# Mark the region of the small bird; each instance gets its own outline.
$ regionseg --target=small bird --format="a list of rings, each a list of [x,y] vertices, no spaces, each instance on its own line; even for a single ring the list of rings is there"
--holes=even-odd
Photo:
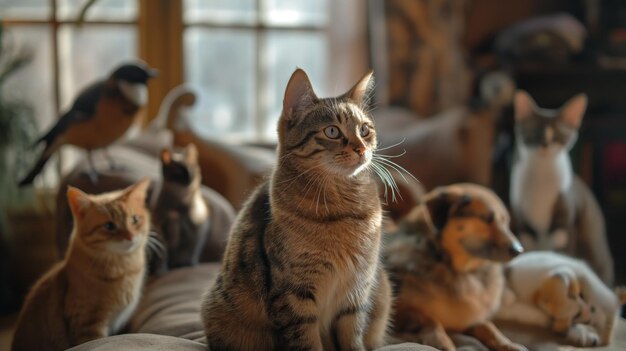
[[[35,142],[35,145],[45,141],[45,147],[37,163],[24,179],[19,182],[20,187],[31,184],[35,177],[39,174],[50,157],[63,145],[67,144],[77,146],[86,150],[89,164],[91,171],[90,177],[94,183],[97,179],[97,173],[93,164],[91,151],[106,147],[124,135],[134,123],[141,107],[145,106],[148,98],[147,81],[159,73],[142,62],[123,63],[114,70],[107,79],[98,81],[85,88],[77,97],[69,110],[63,114],[52,128]]]

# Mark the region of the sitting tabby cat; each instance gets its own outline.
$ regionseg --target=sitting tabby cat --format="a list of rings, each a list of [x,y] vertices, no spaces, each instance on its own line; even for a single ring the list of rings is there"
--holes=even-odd
[[[63,350],[90,340],[105,337],[121,330],[134,310],[141,295],[145,270],[145,249],[150,227],[150,215],[145,206],[145,201],[149,180],[145,179],[124,190],[97,195],[88,195],[73,187],[68,188],[67,196],[74,218],[74,229],[69,247],[63,261],[57,264],[35,283],[27,297],[19,316],[11,350]]]
[[[369,169],[377,142],[373,121],[364,109],[367,93],[372,84],[371,72],[362,78],[350,91],[339,97],[321,99],[316,96],[305,72],[299,69],[291,76],[284,96],[282,113],[278,125],[278,162],[270,180],[255,191],[240,213],[231,233],[222,268],[213,287],[205,295],[202,305],[202,316],[209,345],[212,350],[265,350],[286,349],[309,350],[360,350],[377,348],[384,345],[391,299],[388,278],[379,261],[382,212],[375,181]]]
[[[161,153],[161,159],[163,180],[152,207],[154,223],[162,236],[166,247],[167,267],[173,268],[198,264],[209,229],[209,205],[202,195],[201,186],[201,172],[199,167],[197,150],[194,144],[188,144],[184,150],[171,151],[165,148]]]
[[[606,239],[604,218],[597,202],[588,187],[574,174],[568,153],[576,141],[577,135],[587,104],[587,97],[583,94],[577,95],[564,104],[559,110],[550,110],[537,107],[533,99],[525,91],[517,91],[514,100],[517,147],[517,157],[511,173],[511,205],[521,242],[527,250],[557,250],[586,260],[598,274],[606,284],[613,284],[613,263]]]

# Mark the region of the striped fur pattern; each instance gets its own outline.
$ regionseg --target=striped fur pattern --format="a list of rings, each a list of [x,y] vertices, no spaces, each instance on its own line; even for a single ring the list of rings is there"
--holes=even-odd
[[[146,192],[150,181],[146,179],[124,190],[98,195],[88,195],[71,186],[68,191],[68,199],[74,218],[74,232],[65,258],[37,281],[27,296],[19,316],[11,350],[62,350],[95,339],[117,333],[125,326],[140,298],[145,272],[145,249],[150,227],[150,215],[145,205]]]
[[[202,306],[202,316],[209,345],[212,350],[370,350],[384,345],[391,300],[389,282],[379,260],[382,213],[375,180],[369,166],[377,143],[373,122],[364,110],[367,92],[371,85],[371,72],[364,77],[347,93],[337,98],[317,98],[304,71],[297,69],[288,83],[278,130],[279,135],[278,162],[270,180],[257,189],[241,211],[232,231],[221,270],[214,285],[205,295]]]

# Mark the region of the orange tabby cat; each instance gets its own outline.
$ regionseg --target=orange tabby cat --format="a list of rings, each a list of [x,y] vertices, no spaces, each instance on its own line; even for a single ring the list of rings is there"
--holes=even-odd
[[[11,350],[60,350],[118,332],[123,327],[135,308],[141,293],[145,268],[145,249],[150,227],[150,215],[145,206],[146,192],[150,183],[147,178],[123,190],[97,195],[90,195],[70,186],[66,194],[74,217],[74,228],[70,245],[64,260],[56,265],[35,283],[27,297],[19,317]]]

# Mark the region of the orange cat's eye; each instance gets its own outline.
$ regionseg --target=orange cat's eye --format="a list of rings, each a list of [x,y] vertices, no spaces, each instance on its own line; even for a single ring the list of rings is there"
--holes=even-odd
[[[117,228],[116,224],[110,221],[108,222],[106,222],[103,226],[105,230],[109,231],[113,231],[117,230]]]
[[[368,125],[367,124],[363,124],[360,128],[359,132],[361,137],[365,137],[369,135],[370,133],[370,129]]]
[[[137,225],[138,224],[140,219],[139,216],[135,215],[132,215],[131,220],[131,221],[133,225]]]
[[[328,138],[333,139],[338,139],[340,136],[340,132],[338,127],[334,126],[329,126],[324,129],[324,133]]]

